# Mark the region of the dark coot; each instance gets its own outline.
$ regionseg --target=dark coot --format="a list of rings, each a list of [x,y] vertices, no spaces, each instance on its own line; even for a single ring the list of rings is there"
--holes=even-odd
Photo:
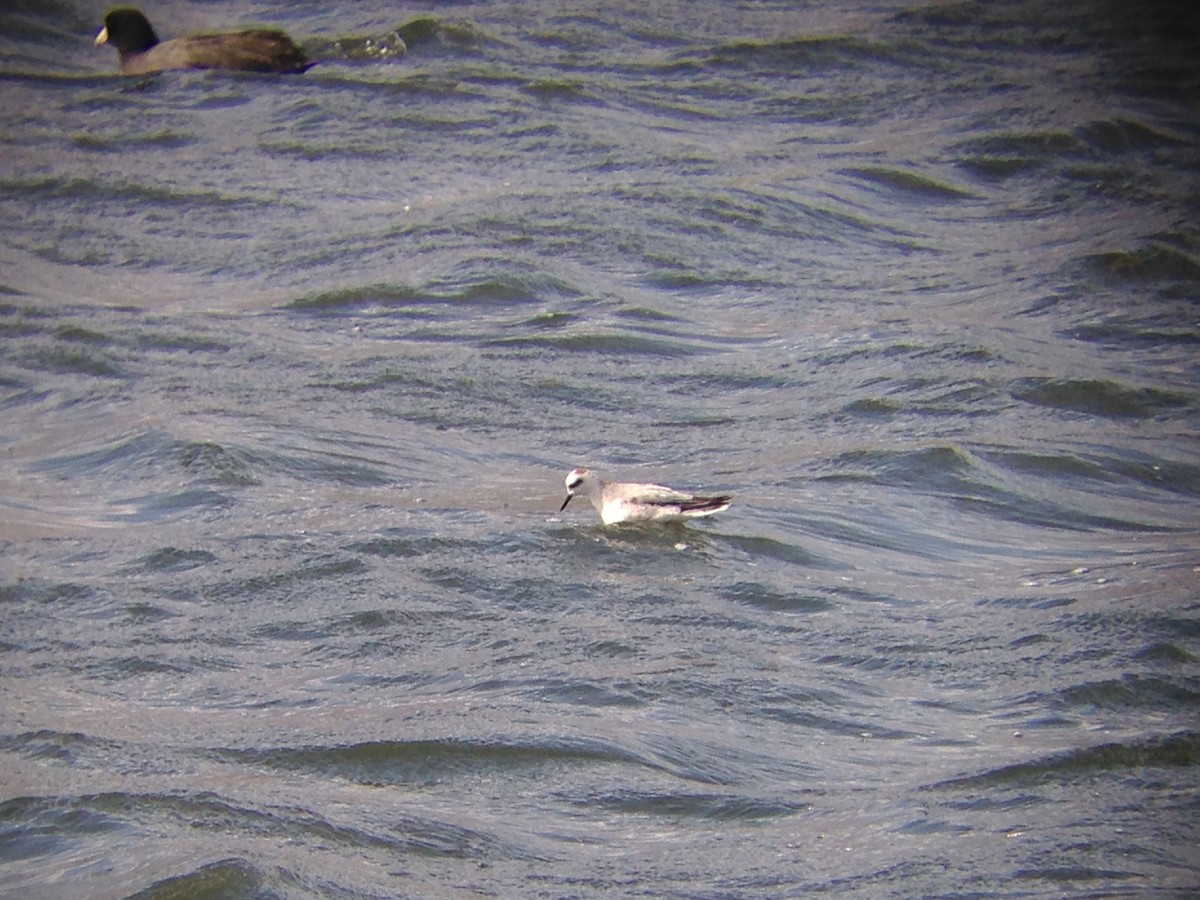
[[[104,26],[95,39],[95,45],[107,43],[118,50],[122,72],[127,75],[140,75],[172,69],[219,69],[276,73],[300,73],[312,66],[298,46],[282,31],[266,29],[235,32],[193,35],[160,42],[149,21],[141,11],[133,8],[112,9],[105,17]]]

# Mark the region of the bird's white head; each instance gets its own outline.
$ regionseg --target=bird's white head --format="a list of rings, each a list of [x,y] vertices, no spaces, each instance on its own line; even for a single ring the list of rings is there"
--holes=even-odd
[[[570,501],[582,487],[594,477],[589,470],[585,468],[575,468],[566,476],[565,483],[567,492],[567,496],[560,508],[560,513],[564,510]]]

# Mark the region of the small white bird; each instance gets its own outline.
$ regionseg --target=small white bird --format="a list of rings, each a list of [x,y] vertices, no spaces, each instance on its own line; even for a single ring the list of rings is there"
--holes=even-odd
[[[567,496],[560,508],[561,513],[574,496],[581,493],[586,495],[606,525],[624,522],[677,521],[710,515],[728,508],[732,500],[730,495],[698,496],[655,484],[626,483],[606,481],[585,468],[575,468],[565,478]]]

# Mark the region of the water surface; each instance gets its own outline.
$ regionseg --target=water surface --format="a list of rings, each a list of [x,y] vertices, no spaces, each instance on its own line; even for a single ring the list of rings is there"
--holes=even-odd
[[[0,11],[0,661],[0,884],[20,897],[765,896],[1185,896],[1200,888],[1197,822],[1200,605],[1197,318],[1200,30],[1176,5],[789,3],[298,5],[166,2],[150,13],[163,35],[252,22],[282,25],[324,62],[299,78],[188,72],[124,79],[110,50],[89,44],[105,9],[88,1]],[[566,471],[583,463],[614,476],[736,494],[731,510],[684,529],[603,528],[585,503],[558,514]]]

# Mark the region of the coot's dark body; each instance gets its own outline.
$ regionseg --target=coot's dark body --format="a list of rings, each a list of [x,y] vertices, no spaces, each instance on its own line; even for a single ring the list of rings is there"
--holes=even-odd
[[[273,73],[300,73],[312,66],[300,48],[282,31],[267,29],[193,35],[160,42],[149,21],[139,10],[132,8],[113,9],[106,15],[104,27],[96,37],[96,45],[107,43],[119,51],[122,73],[129,75],[141,75],[172,69],[219,69]]]

